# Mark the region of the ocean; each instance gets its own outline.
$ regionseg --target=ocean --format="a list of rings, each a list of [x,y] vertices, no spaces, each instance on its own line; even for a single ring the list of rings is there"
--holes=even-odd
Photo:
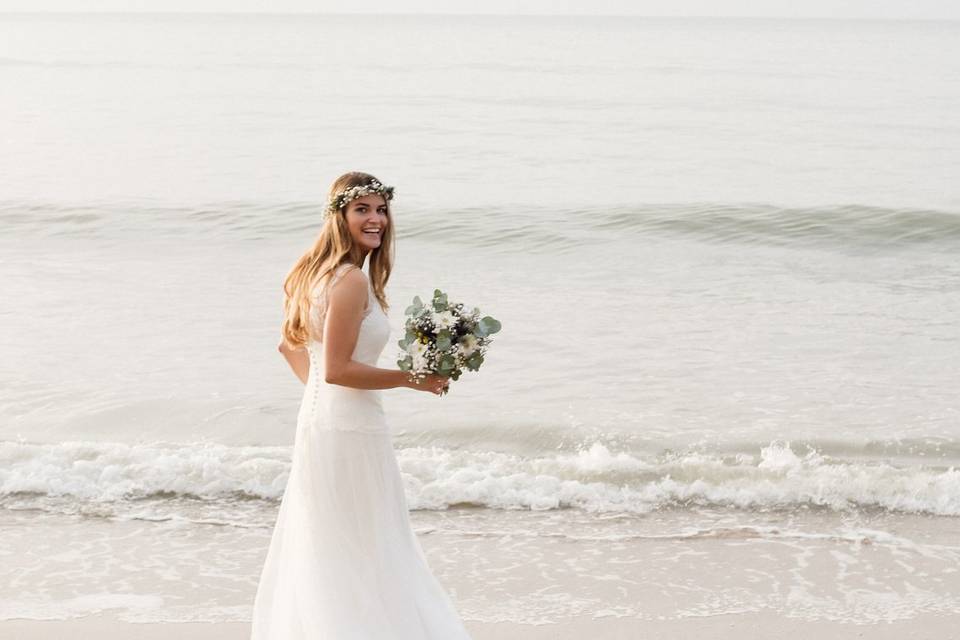
[[[870,622],[960,611],[960,121],[960,22],[584,17],[97,14],[0,14],[0,406],[0,618],[66,619],[109,610],[130,621],[248,621],[260,569],[286,479],[302,387],[278,352],[283,275],[315,239],[328,184],[346,170],[368,171],[395,188],[396,265],[387,289],[393,333],[379,366],[396,367],[406,304],[437,289],[502,321],[481,371],[464,375],[443,398],[394,388],[383,395],[414,523],[430,562],[467,620],[551,624],[579,616],[663,619],[769,609],[794,618]]]

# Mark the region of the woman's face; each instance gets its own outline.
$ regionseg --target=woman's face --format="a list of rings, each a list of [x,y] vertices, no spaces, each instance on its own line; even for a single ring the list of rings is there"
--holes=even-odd
[[[351,235],[354,241],[365,253],[380,246],[386,228],[389,223],[386,201],[382,195],[372,194],[352,200],[347,206],[346,221]]]

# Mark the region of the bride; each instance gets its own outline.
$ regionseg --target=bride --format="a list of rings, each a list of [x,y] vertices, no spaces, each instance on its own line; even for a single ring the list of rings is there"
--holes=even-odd
[[[390,334],[384,290],[392,268],[392,218],[389,204],[394,191],[367,173],[351,172],[336,179],[331,187],[319,237],[286,275],[281,351],[305,387],[298,416],[290,473],[258,585],[252,616],[251,640],[470,640],[452,601],[431,570],[410,522],[403,483],[381,401],[381,389],[404,387],[443,395],[449,379],[433,374],[418,383],[409,379],[407,372],[375,366]],[[367,274],[361,270],[367,256]]]

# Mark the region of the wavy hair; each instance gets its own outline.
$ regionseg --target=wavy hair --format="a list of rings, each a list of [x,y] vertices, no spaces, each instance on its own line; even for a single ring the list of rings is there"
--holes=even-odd
[[[310,319],[311,296],[341,264],[350,263],[360,266],[363,259],[363,250],[355,244],[347,225],[346,214],[348,202],[334,213],[326,216],[319,233],[312,245],[296,262],[286,275],[283,285],[284,297],[283,305],[284,317],[281,331],[284,342],[291,348],[301,348],[312,338],[318,337]],[[368,267],[369,277],[375,296],[385,312],[389,309],[384,290],[392,269],[394,228],[390,199],[384,198],[387,208],[388,221],[379,247],[370,251]],[[343,174],[332,182],[328,195],[328,203],[336,194],[355,186],[367,184],[376,179],[372,174],[354,171]]]

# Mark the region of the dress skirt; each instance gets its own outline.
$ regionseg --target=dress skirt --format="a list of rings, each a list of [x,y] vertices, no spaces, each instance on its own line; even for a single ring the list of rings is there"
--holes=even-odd
[[[258,588],[253,617],[251,640],[470,640],[449,596],[432,573],[410,522],[403,481],[389,432],[328,429],[301,423],[297,433],[291,469]]]

